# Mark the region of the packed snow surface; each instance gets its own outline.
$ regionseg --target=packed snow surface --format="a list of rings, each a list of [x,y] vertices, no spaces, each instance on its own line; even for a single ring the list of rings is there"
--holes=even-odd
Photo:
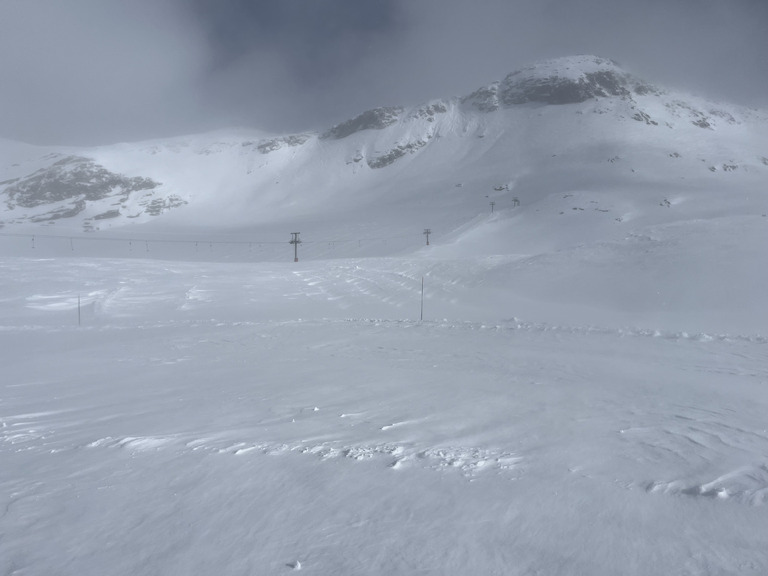
[[[3,377],[0,389],[0,571],[4,574],[275,574],[301,568],[311,574],[765,574],[768,569],[768,429],[768,340],[758,333],[671,330],[613,324],[612,311],[592,309],[592,323],[558,325],[539,321],[520,304],[521,319],[492,313],[506,301],[482,285],[511,264],[494,260],[436,260],[422,254],[409,257],[286,263],[219,263],[110,259],[3,258],[2,326]],[[425,277],[424,321],[419,322],[421,277]],[[480,292],[476,298],[458,286],[461,278]]]

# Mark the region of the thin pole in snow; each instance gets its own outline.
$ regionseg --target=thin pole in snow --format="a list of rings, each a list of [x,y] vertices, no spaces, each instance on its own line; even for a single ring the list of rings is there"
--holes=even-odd
[[[78,326],[81,326],[81,298],[79,293],[78,296]]]
[[[421,301],[420,318],[420,322],[423,321],[423,315],[424,295],[424,278],[422,275],[421,282]]]

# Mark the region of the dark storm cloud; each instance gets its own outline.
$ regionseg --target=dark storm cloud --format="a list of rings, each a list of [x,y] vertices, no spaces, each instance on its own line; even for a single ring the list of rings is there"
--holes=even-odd
[[[745,104],[767,104],[768,99],[768,3],[764,0],[585,0],[487,0],[477,3],[435,0],[408,3],[411,12],[409,18],[419,32],[411,36],[406,50],[417,55],[410,64],[418,63],[416,70],[405,68],[417,85],[426,81],[458,88],[465,78],[476,83],[493,79],[538,59],[574,54],[597,54],[617,60],[635,72],[673,87],[689,88]]]
[[[350,60],[357,60],[371,48],[371,36],[388,34],[397,31],[399,11],[396,4],[390,1],[364,2],[357,0],[337,0],[333,2],[311,2],[295,0],[284,0],[280,2],[255,2],[251,0],[231,0],[225,3],[218,0],[189,0],[189,8],[206,27],[210,50],[215,54],[214,67],[226,66],[253,53],[279,48],[299,74],[313,78],[322,75],[324,70],[340,69]]]
[[[535,60],[569,54],[594,53],[610,57],[648,79],[749,105],[768,105],[768,2],[761,0],[479,0],[187,0],[0,0],[0,135],[35,142],[94,143],[172,135],[230,126],[250,126],[276,131],[321,129],[372,106],[417,103],[432,98],[465,94]]]
[[[397,43],[408,28],[397,1],[362,2],[358,0],[313,1],[287,0],[275,2],[191,0],[191,10],[207,31],[206,37],[212,59],[202,90],[204,100],[213,107],[230,111],[229,123],[242,123],[243,112],[259,126],[273,130],[306,128],[331,117],[339,117],[350,111],[349,106],[361,105],[366,98],[354,98],[368,91],[354,82],[355,74],[392,43]]]

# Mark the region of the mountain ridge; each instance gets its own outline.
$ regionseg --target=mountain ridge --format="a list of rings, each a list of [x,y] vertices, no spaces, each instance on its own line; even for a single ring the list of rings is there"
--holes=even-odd
[[[768,167],[768,114],[661,89],[624,71],[615,61],[593,56],[574,56],[543,61],[521,69],[466,96],[432,100],[419,105],[373,108],[318,133],[277,134],[240,130],[90,148],[54,148],[18,146],[6,141],[0,148],[15,151],[22,161],[0,166],[0,219],[7,227],[54,222],[87,231],[162,220],[166,225],[195,224],[233,227],[322,218],[329,215],[329,204],[344,203],[354,212],[377,211],[377,206],[421,198],[420,204],[439,203],[446,216],[475,200],[462,190],[466,185],[490,192],[482,195],[509,201],[525,194],[527,203],[542,200],[541,194],[569,193],[574,185],[598,190],[609,186],[668,186],[670,195],[689,184],[680,180],[705,181],[726,173],[739,174],[751,189]],[[66,158],[79,158],[76,170],[62,170]]]

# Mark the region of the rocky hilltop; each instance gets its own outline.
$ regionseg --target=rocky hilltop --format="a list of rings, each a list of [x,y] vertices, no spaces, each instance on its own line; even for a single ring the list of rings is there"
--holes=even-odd
[[[501,107],[533,103],[559,105],[579,103],[595,98],[616,97],[630,98],[634,95],[642,95],[661,92],[656,87],[626,72],[613,60],[592,56],[579,56],[545,61],[511,73],[501,81],[482,88],[461,100],[482,111],[493,111]]]

